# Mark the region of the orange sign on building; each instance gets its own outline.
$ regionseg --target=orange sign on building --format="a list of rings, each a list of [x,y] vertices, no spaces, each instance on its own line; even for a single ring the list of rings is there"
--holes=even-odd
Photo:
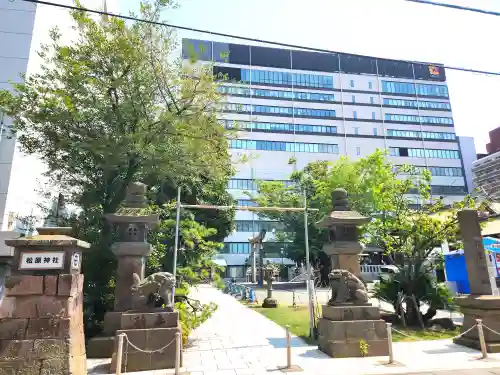
[[[429,72],[431,76],[438,76],[440,75],[440,71],[438,67],[430,65],[428,68],[429,68]]]

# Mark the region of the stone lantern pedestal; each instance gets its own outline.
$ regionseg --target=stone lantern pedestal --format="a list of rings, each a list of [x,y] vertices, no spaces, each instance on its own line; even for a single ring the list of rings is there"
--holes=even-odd
[[[357,226],[367,223],[370,219],[350,210],[345,189],[337,189],[332,192],[333,212],[316,225],[329,230],[329,242],[324,244],[323,251],[330,256],[333,270],[329,275],[332,291],[332,297],[327,305],[322,306],[322,316],[318,325],[318,335],[319,349],[332,357],[347,357],[380,356],[388,355],[389,348],[385,321],[380,318],[379,308],[371,305],[368,301],[368,294],[365,286],[359,278],[360,274],[359,256],[364,246],[360,243]],[[362,353],[361,348],[363,343],[367,345],[367,351]]]
[[[8,240],[4,242],[15,249],[10,276],[5,280],[6,294],[0,310],[0,373],[11,374],[43,374],[82,375],[87,374],[83,320],[83,276],[80,272],[82,255],[82,250],[89,248],[89,244],[68,236],[70,228],[39,228],[37,236]]]

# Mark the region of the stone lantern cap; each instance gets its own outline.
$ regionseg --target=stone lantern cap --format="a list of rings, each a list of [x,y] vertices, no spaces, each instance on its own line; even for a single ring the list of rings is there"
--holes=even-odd
[[[327,216],[317,223],[317,226],[321,228],[326,228],[339,225],[357,226],[368,223],[371,219],[370,217],[366,217],[355,211],[351,211],[349,207],[348,195],[345,189],[339,188],[333,191],[332,194],[333,211]]]
[[[42,227],[37,229],[38,235],[13,239],[5,240],[5,244],[14,248],[35,246],[37,247],[41,246],[62,247],[77,247],[82,249],[86,249],[90,248],[90,244],[84,241],[68,236],[72,229],[71,227]]]
[[[127,194],[121,208],[116,213],[105,215],[105,218],[112,224],[150,224],[157,225],[160,220],[159,214],[155,214],[149,209],[146,198],[147,188],[143,183],[137,182],[133,182],[127,190]]]

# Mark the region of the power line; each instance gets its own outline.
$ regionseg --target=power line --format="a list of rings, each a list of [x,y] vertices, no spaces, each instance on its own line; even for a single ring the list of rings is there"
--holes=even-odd
[[[70,10],[79,11],[83,11],[100,15],[114,17],[132,21],[140,22],[182,30],[223,37],[271,45],[307,51],[334,54],[340,54],[341,52],[318,48],[302,46],[293,44],[277,42],[266,40],[240,36],[224,33],[215,32],[207,30],[175,25],[162,22],[143,19],[131,16],[127,16],[105,11],[102,11],[80,7],[54,3],[49,1],[39,0],[20,0],[22,1],[37,4],[53,6]],[[446,69],[474,73],[497,76],[500,76],[500,72],[494,72],[476,69],[451,66],[443,64],[439,64]],[[397,60],[404,62],[413,64],[436,65],[436,63],[412,61],[413,60]],[[350,54],[348,55],[365,58],[375,58],[372,56],[362,55],[358,54]],[[418,0],[406,0],[409,1],[416,1]],[[424,1],[418,1],[420,2],[424,3]]]
[[[438,2],[426,0],[407,0],[405,1],[412,2],[427,5],[439,6],[442,7],[449,8],[457,10],[467,11],[485,14],[487,15],[500,16],[500,12],[496,12],[483,9],[466,7],[452,4]]]

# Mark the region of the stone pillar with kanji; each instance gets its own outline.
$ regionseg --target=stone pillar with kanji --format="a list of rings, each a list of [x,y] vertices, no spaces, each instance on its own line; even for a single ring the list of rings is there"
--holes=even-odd
[[[494,331],[500,331],[500,297],[492,295],[492,287],[489,278],[487,256],[485,252],[479,219],[477,210],[471,209],[465,209],[457,213],[458,217],[460,229],[460,233],[463,245],[467,272],[470,286],[470,294],[456,297],[455,302],[460,307],[460,311],[465,316],[461,330],[462,336],[454,339],[454,343],[476,349],[480,349],[480,342],[477,329],[470,329],[476,325],[476,319],[481,319],[483,324],[491,329],[483,329],[487,352],[500,353],[500,337]]]
[[[83,275],[81,269],[82,251],[89,248],[89,244],[69,236],[71,228],[37,228],[38,235],[4,241],[6,245],[14,248],[14,255],[11,267],[11,275],[5,279],[5,296],[0,311],[0,373],[13,374],[41,374],[82,375],[87,374],[85,344],[83,326]]]

